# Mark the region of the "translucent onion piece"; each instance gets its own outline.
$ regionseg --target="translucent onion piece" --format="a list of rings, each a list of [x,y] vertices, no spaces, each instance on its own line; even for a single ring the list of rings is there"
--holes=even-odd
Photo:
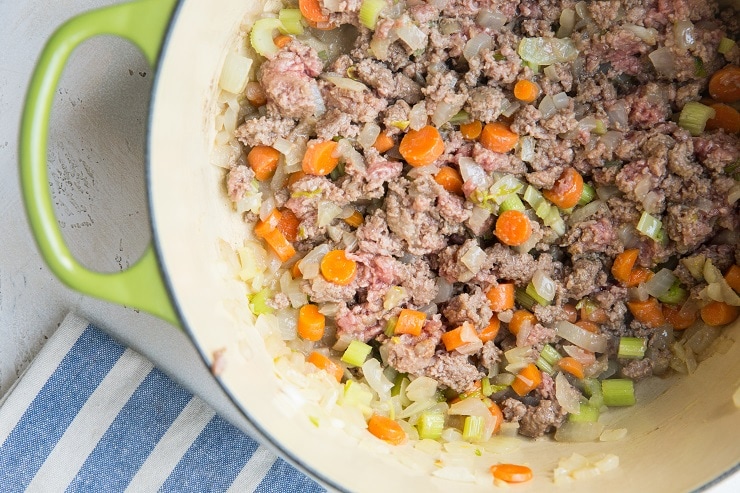
[[[565,376],[563,372],[559,372],[555,379],[555,393],[558,403],[566,412],[574,414],[579,414],[581,401],[585,400],[579,391],[573,387]]]
[[[468,269],[471,273],[476,274],[481,270],[482,266],[486,259],[486,253],[477,245],[473,245],[461,256],[460,260]]]
[[[598,213],[604,213],[608,212],[608,208],[604,202],[600,200],[595,200],[584,206],[575,209],[568,219],[568,223],[572,226],[585,220]]]
[[[319,202],[317,209],[318,218],[317,219],[317,225],[320,227],[325,227],[330,224],[336,218],[341,214],[342,208],[332,202],[323,200]]]
[[[648,294],[657,298],[664,296],[677,279],[675,275],[669,270],[664,268],[662,269],[645,282],[645,287]]]
[[[425,102],[421,101],[413,106],[409,114],[409,127],[413,130],[418,130],[422,128],[427,125],[428,119]]]
[[[542,98],[539,105],[538,109],[542,115],[542,118],[545,119],[549,118],[556,113],[557,109],[553,100],[552,96],[547,95]]]
[[[632,33],[639,38],[644,42],[649,45],[655,45],[657,42],[658,31],[653,28],[646,28],[641,26],[630,24],[624,24],[622,27]]]
[[[553,94],[552,99],[556,109],[566,109],[569,105],[571,98],[564,92]]]
[[[619,189],[615,186],[608,185],[610,186],[601,186],[597,188],[596,192],[598,196],[601,200],[605,201],[612,197],[619,195],[620,193]]]
[[[485,8],[480,10],[476,18],[476,23],[482,27],[494,30],[498,30],[504,27],[508,19],[502,14]]]
[[[248,77],[252,64],[252,60],[246,57],[233,53],[226,54],[226,56],[219,80],[219,84],[220,88],[231,93],[241,93],[245,88],[248,81]]]
[[[336,75],[323,74],[321,77],[325,80],[332,83],[338,87],[342,89],[358,92],[364,91],[368,89],[366,85],[359,81]]]
[[[492,46],[492,40],[491,36],[485,33],[479,33],[467,41],[463,50],[463,56],[469,61],[478,56],[483,49],[490,49]]]
[[[605,352],[607,345],[607,337],[602,334],[595,334],[564,320],[558,320],[555,324],[557,335],[580,347],[589,351],[601,353]]]
[[[443,277],[439,276],[441,277],[437,277],[437,295],[433,301],[436,303],[442,303],[448,301],[451,297],[454,291],[454,285],[448,281]]]
[[[386,293],[384,299],[383,306],[385,310],[390,310],[400,305],[401,302],[406,298],[407,294],[406,289],[401,286],[391,286]]]
[[[680,50],[684,52],[694,45],[696,41],[693,23],[689,20],[682,20],[675,23],[673,29],[676,45]]]
[[[375,142],[381,131],[380,127],[377,123],[373,122],[369,122],[364,125],[357,138],[357,143],[361,146],[366,150],[373,146]]]
[[[471,212],[471,216],[468,221],[468,226],[474,231],[481,231],[486,221],[490,218],[491,214],[490,210],[476,205]]]
[[[541,269],[536,269],[532,278],[532,283],[538,295],[548,301],[552,301],[554,299],[556,292],[556,286],[554,281],[544,273]]]
[[[603,431],[604,425],[597,422],[573,422],[567,421],[555,432],[554,439],[559,442],[587,442],[597,440]]]
[[[525,136],[520,138],[519,145],[519,156],[522,161],[527,162],[532,162],[535,156],[535,139],[530,136]]]
[[[452,105],[444,100],[438,103],[432,116],[432,122],[436,127],[440,127],[446,123],[461,110],[464,104],[464,101]]]
[[[506,371],[510,373],[516,373],[523,368],[537,359],[538,353],[530,346],[522,346],[513,348],[505,352],[504,356],[507,362]]]
[[[370,387],[377,393],[381,400],[386,400],[390,398],[390,391],[393,386],[393,383],[387,379],[378,360],[374,358],[368,358],[362,366],[363,376]]]
[[[451,405],[448,411],[448,414],[453,415],[476,416],[481,416],[484,420],[484,431],[481,437],[480,441],[486,441],[491,437],[496,424],[496,420],[483,402],[479,399],[472,397],[465,399],[463,399]]]
[[[423,376],[420,376],[409,383],[408,387],[406,389],[406,397],[412,401],[421,401],[433,398],[437,390],[437,381],[431,378]]]
[[[556,36],[559,38],[565,38],[569,37],[572,33],[575,25],[576,17],[576,13],[573,9],[569,8],[565,8],[561,13],[559,20],[560,26],[557,32]]]
[[[666,77],[671,78],[676,75],[676,63],[674,55],[669,48],[663,47],[651,52],[648,56],[652,63],[657,73]]]
[[[299,263],[299,268],[304,279],[313,279],[319,275],[319,267],[321,259],[330,251],[330,246],[325,243],[316,247],[307,254]]]
[[[418,27],[409,20],[397,29],[396,30],[398,37],[412,50],[419,50],[425,48],[427,40],[426,34]]]
[[[519,55],[524,61],[541,66],[549,65],[560,62],[569,62],[574,60],[578,57],[578,52],[572,40],[567,39],[536,37],[537,38],[524,38],[521,40],[517,50]]]
[[[459,158],[459,165],[462,178],[465,183],[472,183],[477,190],[482,190],[490,186],[491,182],[490,178],[484,169],[471,158],[465,157]]]
[[[543,72],[548,79],[553,82],[557,82],[561,81],[556,68],[553,64],[544,68]]]

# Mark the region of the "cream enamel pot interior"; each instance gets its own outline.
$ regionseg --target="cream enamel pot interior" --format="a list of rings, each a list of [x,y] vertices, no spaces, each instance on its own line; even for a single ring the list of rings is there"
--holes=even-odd
[[[447,481],[399,463],[392,455],[360,449],[346,433],[318,430],[296,406],[289,385],[277,379],[262,340],[247,318],[234,316],[236,306],[244,308],[245,289],[234,279],[218,247],[221,239],[235,245],[243,241],[244,225],[224,195],[224,171],[210,164],[217,76],[227,51],[234,46],[243,19],[260,13],[260,3],[241,0],[186,0],[175,5],[175,0],[146,0],[116,6],[80,16],[61,27],[44,52],[31,85],[21,134],[21,174],[28,215],[40,248],[51,268],[63,281],[85,293],[144,309],[183,327],[210,366],[216,353],[225,349],[225,367],[218,380],[265,441],[286,455],[291,461],[330,487],[348,491],[413,492],[485,492],[494,487]],[[107,33],[122,35],[138,45],[157,69],[150,112],[148,147],[148,185],[154,243],[139,263],[120,274],[100,274],[87,271],[69,255],[53,218],[46,177],[46,128],[59,72],[74,47],[89,36]],[[500,456],[502,462],[524,463],[534,468],[535,480],[515,488],[525,491],[620,492],[625,491],[674,492],[701,490],[740,469],[740,411],[733,406],[732,394],[740,385],[740,344],[734,343],[725,354],[717,354],[702,363],[692,376],[651,379],[638,385],[638,406],[608,412],[608,426],[628,428],[628,438],[614,442],[565,444],[543,439],[526,441],[520,450]],[[581,480],[564,487],[552,484],[552,472],[559,459],[575,452],[585,455],[610,452],[619,456],[620,468],[592,479]],[[740,339],[740,323],[725,329],[733,340]]]

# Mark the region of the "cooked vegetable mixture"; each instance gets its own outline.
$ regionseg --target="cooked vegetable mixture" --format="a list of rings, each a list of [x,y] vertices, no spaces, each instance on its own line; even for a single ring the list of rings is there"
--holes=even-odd
[[[721,329],[737,319],[740,308],[739,225],[740,133],[740,17],[713,0],[298,0],[273,7],[252,25],[247,44],[255,61],[233,54],[220,83],[243,103],[234,135],[242,147],[230,160],[227,193],[249,225],[250,238],[239,251],[253,314],[274,313],[291,348],[344,384],[344,399],[361,408],[370,432],[393,445],[413,438],[485,442],[504,425],[529,438],[554,432],[556,440],[592,440],[600,437],[599,416],[611,407],[635,405],[635,383],[650,376],[693,372],[698,362],[729,343]],[[529,480],[531,470],[503,463],[490,469],[495,478],[513,482]]]

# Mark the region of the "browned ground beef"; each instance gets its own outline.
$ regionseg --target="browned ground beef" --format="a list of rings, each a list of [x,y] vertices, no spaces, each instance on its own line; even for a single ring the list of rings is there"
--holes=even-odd
[[[505,351],[521,345],[540,351],[547,343],[562,351],[569,343],[559,338],[553,326],[570,316],[563,306],[585,302],[600,315],[599,328],[610,337],[607,353],[612,360],[612,374],[636,380],[667,372],[672,355],[664,334],[671,326],[651,328],[633,319],[626,304],[634,294],[614,279],[610,270],[615,257],[628,248],[639,249],[638,265],[656,272],[663,267],[672,270],[695,304],[707,283],[690,273],[683,259],[708,258],[723,272],[737,261],[738,205],[727,203],[730,190],[737,187],[732,169],[740,158],[740,137],[717,129],[694,136],[675,122],[685,103],[706,98],[709,76],[724,65],[740,63],[740,49],[736,46],[723,55],[716,50],[722,38],[737,39],[740,23],[735,12],[720,9],[714,0],[643,0],[575,2],[571,0],[488,0],[406,1],[406,11],[383,11],[373,31],[359,24],[360,1],[337,2],[339,12],[323,9],[342,34],[356,39],[343,53],[319,52],[296,38],[259,67],[258,78],[268,103],[248,116],[235,134],[245,147],[274,144],[281,138],[302,145],[308,140],[348,140],[362,163],[343,158],[339,171],[327,176],[304,176],[281,188],[276,199],[299,218],[298,256],[325,242],[333,249],[345,249],[347,233],[354,238],[347,255],[359,266],[355,280],[341,287],[319,276],[301,283],[312,304],[334,303],[339,306],[328,321],[340,339],[354,338],[371,343],[387,365],[405,375],[434,377],[442,387],[458,393],[471,390],[482,377],[505,371]],[[439,165],[459,169],[472,159],[492,182],[506,174],[538,190],[550,189],[566,167],[575,169],[598,190],[603,206],[576,222],[564,212],[564,231],[559,231],[531,212],[535,240],[523,250],[504,245],[491,234],[499,206],[481,198],[484,191],[473,179],[465,182],[462,196],[448,191],[433,179]],[[522,292],[538,269],[555,281],[556,295],[550,305],[529,307],[538,320],[525,335],[514,336],[503,321],[497,337],[470,354],[445,350],[441,334],[467,323],[480,333],[495,319],[509,320],[511,310],[499,315],[491,310],[486,292],[501,282],[512,282]],[[536,438],[561,426],[567,414],[556,401],[554,379],[545,373],[541,386],[524,399],[509,390],[495,394],[507,421],[518,422],[523,435]],[[412,116],[420,111],[432,121],[446,104],[456,109],[456,117],[439,125],[446,149],[428,171],[414,170],[401,159],[397,145],[410,128]],[[565,8],[583,13],[570,37],[578,51],[577,57],[540,68],[523,62],[517,49],[522,38],[555,37]],[[501,122],[534,146],[529,157],[519,149],[501,154],[462,137],[459,123],[469,120]],[[402,307],[430,314],[420,336],[385,334]],[[365,218],[359,227],[350,227],[337,217],[329,226],[317,226],[319,204],[328,202],[357,210]],[[242,164],[235,164],[228,177],[228,195],[238,203],[253,185],[254,173]],[[356,142],[368,121],[395,139],[395,147],[381,152]],[[646,337],[649,350],[643,359],[617,359],[616,344],[621,336]],[[644,211],[663,222],[663,237],[657,241],[634,230]],[[516,82],[525,79],[537,83],[542,93],[533,103],[517,102],[512,92]],[[427,41],[423,49],[409,47],[395,32],[402,25],[413,25]],[[694,43],[684,49],[675,41],[674,24],[691,20]],[[658,73],[649,55],[664,49],[674,64],[672,73]],[[489,35],[489,43],[470,57],[463,54],[469,40],[479,34]],[[476,20],[493,12],[502,15],[507,24],[500,28],[481,27]],[[337,86],[321,74],[343,77],[365,85],[361,90]],[[405,296],[394,306],[383,305],[388,291],[401,286]],[[558,109],[544,115],[543,98],[567,97]],[[466,255],[481,250],[483,262],[473,270],[465,262]],[[605,362],[590,354],[593,368],[607,369]],[[601,130],[583,127],[584,121],[599,119]],[[488,208],[492,216],[475,221],[480,208]],[[287,307],[286,298],[277,296],[271,306]]]

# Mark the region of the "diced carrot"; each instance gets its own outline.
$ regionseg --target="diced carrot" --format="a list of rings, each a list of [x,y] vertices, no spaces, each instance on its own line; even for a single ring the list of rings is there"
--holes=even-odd
[[[393,138],[386,132],[381,132],[376,139],[373,147],[380,153],[386,152],[395,146],[395,142]]]
[[[504,463],[500,464],[496,464],[490,467],[490,471],[494,478],[509,483],[522,483],[531,480],[533,476],[533,472],[529,467],[521,465]]]
[[[631,301],[627,302],[627,306],[637,321],[649,327],[654,328],[658,327],[666,322],[661,305],[656,298],[650,297],[644,301]]]
[[[308,143],[307,148],[302,161],[302,168],[305,174],[311,175],[324,176],[330,174],[339,163],[339,158],[334,155],[338,144],[331,140],[327,141],[313,140]]]
[[[493,435],[499,432],[504,419],[503,413],[500,407],[492,400],[488,399],[487,406],[489,411],[494,418],[496,422],[494,426]]]
[[[584,368],[582,363],[574,358],[569,356],[567,356],[560,359],[557,363],[560,368],[561,369],[566,372],[569,373],[579,379],[584,379]]]
[[[732,134],[740,132],[740,113],[733,107],[723,103],[716,103],[709,106],[715,110],[715,116],[706,122],[706,129],[709,130],[724,129],[727,133]]]
[[[367,423],[369,432],[378,438],[393,445],[399,445],[405,442],[408,437],[402,427],[395,421],[382,415],[374,414]]]
[[[569,167],[564,169],[552,188],[542,192],[543,196],[552,202],[558,207],[562,209],[568,209],[575,206],[579,201],[583,191],[584,183],[581,174],[573,168]]]
[[[341,366],[323,354],[316,351],[313,351],[305,360],[318,368],[325,371],[335,378],[337,382],[341,382],[344,372]]]
[[[540,95],[540,87],[535,83],[525,79],[523,79],[516,82],[513,92],[515,97],[519,100],[526,103],[533,103]]]
[[[435,181],[448,191],[450,193],[462,196],[463,194],[463,180],[459,171],[449,166],[442,166],[439,171],[434,177]]]
[[[740,313],[740,308],[720,301],[712,301],[701,308],[700,312],[702,320],[708,325],[713,326],[719,326],[726,325],[735,321]]]
[[[628,283],[630,279],[630,275],[633,269],[635,263],[639,255],[639,249],[634,248],[625,250],[616,256],[612,265],[611,272],[616,280],[624,284]]]
[[[460,131],[463,137],[467,140],[477,140],[480,136],[482,132],[483,126],[481,121],[477,120],[473,120],[472,122],[466,123],[460,125]]]
[[[334,250],[327,253],[320,262],[320,270],[325,279],[337,285],[348,285],[353,281],[356,275],[357,265],[355,261],[347,258],[345,250]]]
[[[609,319],[606,311],[594,302],[588,299],[584,299],[581,303],[580,312],[580,319],[601,324],[606,323]]]
[[[524,396],[539,386],[542,381],[542,376],[540,371],[534,363],[530,363],[517,374],[514,381],[512,382],[511,387],[519,396]]]
[[[347,224],[355,228],[359,227],[364,221],[364,217],[360,212],[355,210],[352,215],[344,219]]]
[[[517,246],[526,242],[530,237],[532,233],[532,227],[529,219],[522,211],[511,209],[500,214],[497,219],[495,227],[495,234],[500,241],[505,244],[511,246]]]
[[[302,171],[297,171],[295,172],[290,174],[287,181],[287,186],[291,186],[301,179],[307,175]]]
[[[282,217],[282,215],[277,209],[273,209],[270,213],[265,219],[257,221],[257,222],[254,228],[254,231],[257,236],[261,238],[265,238],[267,234],[276,229]]]
[[[430,124],[418,130],[410,130],[402,139],[399,147],[399,151],[402,157],[413,167],[418,167],[428,165],[437,160],[443,154],[445,147],[444,142],[438,130]]]
[[[522,309],[514,312],[511,319],[508,324],[508,331],[516,336],[525,325],[532,325],[532,326],[538,322],[536,316],[527,310]]]
[[[264,238],[267,243],[282,262],[285,262],[294,256],[296,252],[293,246],[286,238],[280,230],[274,229],[266,234]]]
[[[514,283],[499,283],[499,284],[490,288],[486,294],[491,310],[495,312],[500,312],[514,308],[515,302],[515,287]]]
[[[488,325],[479,333],[479,337],[481,341],[485,343],[494,340],[498,334],[500,327],[500,321],[494,314],[491,319]]]
[[[629,279],[625,286],[628,287],[635,287],[647,281],[654,275],[653,272],[646,268],[642,267],[635,267],[630,274]]]
[[[740,266],[734,263],[725,274],[724,277],[729,286],[736,291],[740,292]]]
[[[674,330],[684,330],[691,326],[696,322],[697,318],[698,307],[692,304],[675,305],[665,304],[663,306],[663,314],[667,322],[672,326]]]
[[[281,216],[276,228],[285,236],[288,241],[293,242],[297,241],[298,230],[300,223],[300,221],[294,213],[289,208],[284,208],[280,210]]]
[[[733,65],[728,65],[713,74],[710,79],[708,88],[710,96],[717,102],[726,103],[733,103],[740,100],[740,67]]]
[[[587,331],[592,333],[599,334],[601,331],[598,325],[591,321],[585,320],[581,320],[574,323],[579,327]]]
[[[251,81],[247,83],[245,90],[245,95],[247,100],[253,107],[257,108],[265,105],[267,101],[265,92],[260,83],[255,81]]]
[[[280,35],[276,36],[273,40],[274,44],[280,49],[281,49],[287,45],[292,39],[289,35]]]
[[[452,351],[460,347],[475,341],[479,339],[478,335],[472,325],[465,321],[461,326],[446,332],[442,334],[441,339],[444,344],[447,351]]]
[[[301,277],[302,277],[302,273],[299,267],[299,261],[296,261],[291,268],[291,275],[293,279],[297,279]]]
[[[514,149],[519,139],[519,135],[511,131],[506,124],[499,122],[492,122],[485,125],[481,131],[480,142],[484,147],[492,151],[500,153],[506,153]]]
[[[571,323],[575,323],[578,318],[578,312],[575,306],[571,303],[567,303],[562,306],[563,311],[567,314],[566,320]]]
[[[299,0],[299,8],[304,18],[314,23],[325,23],[329,22],[329,16],[323,13],[320,1],[318,0]]]
[[[297,332],[300,337],[306,340],[313,341],[318,341],[323,337],[325,328],[325,316],[319,312],[317,304],[307,304],[302,306],[299,310],[297,325]]]
[[[417,310],[407,309],[402,309],[399,314],[394,330],[394,334],[409,334],[413,336],[419,336],[426,321],[426,314]]]
[[[271,147],[259,145],[252,148],[247,155],[247,162],[255,174],[255,178],[260,181],[265,181],[272,177],[278,165],[280,156],[280,152]]]

